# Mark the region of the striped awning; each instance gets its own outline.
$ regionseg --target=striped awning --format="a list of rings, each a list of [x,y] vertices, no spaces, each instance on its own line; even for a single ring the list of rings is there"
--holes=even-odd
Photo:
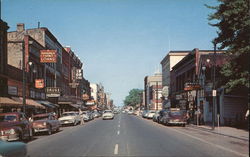
[[[32,99],[30,99],[26,98],[26,105],[27,105],[39,108],[45,109],[45,107],[39,103]],[[12,99],[18,102],[22,103],[23,102],[23,98],[21,97],[12,97]]]
[[[10,98],[6,97],[0,97],[0,106],[8,106],[6,105],[11,106],[17,106],[22,105],[22,102],[16,101]]]

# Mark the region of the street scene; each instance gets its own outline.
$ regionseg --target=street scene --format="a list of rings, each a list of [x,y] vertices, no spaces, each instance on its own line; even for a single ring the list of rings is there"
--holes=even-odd
[[[170,0],[120,0],[52,1],[48,0],[38,1],[20,1],[16,0],[10,1],[0,0],[0,157],[98,157],[125,156],[145,157],[249,157],[249,91],[250,25],[249,2],[245,0],[207,0],[203,1],[195,0],[180,1]]]

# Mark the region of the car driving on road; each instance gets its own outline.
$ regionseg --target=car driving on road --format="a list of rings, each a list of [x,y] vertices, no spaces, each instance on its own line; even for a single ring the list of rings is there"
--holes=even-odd
[[[104,110],[103,115],[102,116],[103,120],[108,119],[114,119],[114,115],[112,111],[113,110]]]

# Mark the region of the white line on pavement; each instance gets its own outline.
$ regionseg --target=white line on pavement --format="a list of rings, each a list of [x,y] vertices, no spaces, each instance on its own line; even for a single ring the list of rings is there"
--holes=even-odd
[[[197,137],[193,136],[189,134],[187,134],[185,133],[172,128],[167,128],[173,130],[179,133],[190,137],[205,143],[208,144],[209,144],[216,147],[224,150],[227,151],[231,152],[240,156],[242,156],[247,157],[248,155],[247,154],[243,154],[232,150],[216,144],[209,142]]]
[[[116,144],[114,150],[114,154],[117,155],[118,153],[118,146],[119,148],[118,144]]]
[[[117,126],[120,127],[120,124]]]
[[[119,129],[117,133],[119,136],[120,132]]]

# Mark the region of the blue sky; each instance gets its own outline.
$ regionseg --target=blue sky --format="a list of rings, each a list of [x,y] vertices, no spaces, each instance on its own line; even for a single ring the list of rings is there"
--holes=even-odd
[[[213,11],[206,8],[203,4],[214,5],[218,4],[216,0],[21,0],[2,0],[2,19],[7,22],[10,27],[9,31],[16,30],[16,23],[25,23],[26,28],[36,28],[39,20],[41,27],[47,27],[57,38],[62,45],[70,46],[84,63],[84,77],[93,83],[102,83],[106,91],[111,93],[111,97],[116,105],[121,105],[125,97],[131,88],[139,88],[143,89],[143,81],[145,76],[154,74],[159,66],[161,69],[160,62],[170,50],[191,50],[195,48],[204,49],[212,49],[211,41],[216,35],[216,29],[208,25],[207,15]]]

